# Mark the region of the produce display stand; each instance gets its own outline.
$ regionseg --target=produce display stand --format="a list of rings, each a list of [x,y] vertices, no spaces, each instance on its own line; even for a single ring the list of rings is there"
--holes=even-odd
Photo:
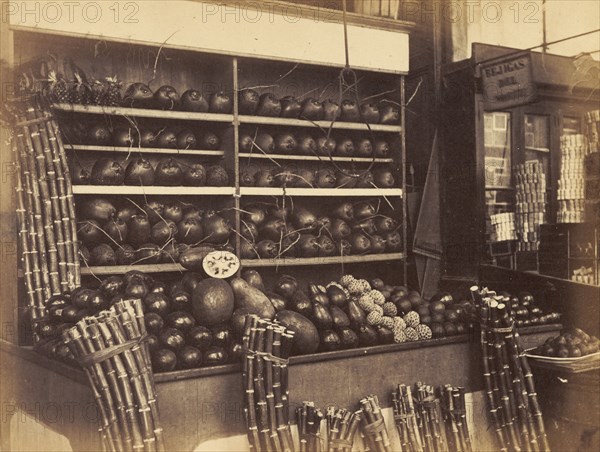
[[[321,407],[327,405],[348,406],[355,403],[366,394],[375,393],[385,409],[391,407],[391,392],[399,382],[426,381],[434,386],[449,382],[465,388],[466,393],[476,393],[483,390],[479,339],[464,335],[431,340],[426,342],[386,345],[290,358],[290,407],[299,406],[303,400],[312,400]],[[161,417],[167,450],[190,450],[207,440],[242,435],[246,432],[243,416],[242,389],[239,365],[231,365],[166,373],[155,375]],[[66,414],[69,409],[72,415],[61,417],[58,421],[50,415],[45,416],[42,408],[32,414],[49,428],[67,437],[75,451],[98,451],[93,398],[86,385],[83,373],[56,361],[50,360],[26,348],[0,341],[4,365],[14,370],[14,384],[1,388],[7,393],[10,407],[44,407],[49,404]],[[533,346],[558,333],[561,325],[545,325],[521,329],[520,334],[525,347]],[[474,425],[479,435],[491,434],[480,422],[478,415],[485,413],[485,403],[483,397],[474,400]],[[378,369],[376,376],[372,369]]]
[[[408,36],[413,24],[384,19],[376,24],[372,19],[349,14],[350,66],[357,73],[361,98],[388,99],[400,110],[398,124],[375,124],[321,121],[245,115],[240,114],[237,92],[245,87],[257,87],[262,92],[274,92],[279,98],[289,94],[337,99],[340,94],[336,81],[345,63],[342,24],[333,22],[342,16],[336,13],[316,26],[318,39],[307,39],[315,34],[313,22],[303,14],[316,12],[309,7],[302,9],[303,17],[294,26],[311,27],[290,38],[285,50],[263,37],[265,30],[287,32],[290,23],[286,19],[287,4],[275,5],[285,7],[284,12],[273,16],[262,15],[258,23],[251,23],[252,32],[259,42],[251,46],[230,37],[248,32],[232,17],[223,23],[219,16],[206,15],[213,5],[207,2],[183,2],[177,12],[179,32],[160,37],[143,26],[143,19],[165,14],[150,2],[140,9],[139,23],[115,24],[105,18],[91,23],[80,18],[65,24],[47,23],[42,27],[25,17],[12,16],[10,26],[5,32],[9,64],[29,64],[39,58],[42,47],[59,61],[67,59],[76,63],[88,74],[108,73],[124,83],[123,90],[131,83],[151,79],[153,88],[170,83],[181,93],[194,87],[209,95],[215,91],[223,91],[234,101],[231,113],[205,113],[62,103],[53,103],[53,111],[60,124],[103,122],[115,126],[141,123],[156,127],[167,125],[214,131],[221,139],[220,149],[178,149],[100,145],[84,140],[64,140],[69,160],[88,165],[101,157],[124,158],[137,151],[154,164],[160,158],[173,156],[188,162],[223,165],[229,174],[229,184],[223,187],[108,186],[73,185],[76,204],[95,197],[123,200],[130,197],[137,202],[147,197],[165,202],[182,199],[206,209],[229,209],[232,228],[240,231],[240,209],[251,202],[291,202],[328,208],[335,202],[376,200],[398,222],[403,244],[400,249],[380,254],[362,255],[342,255],[314,258],[242,259],[242,266],[263,268],[265,280],[272,281],[277,271],[298,268],[308,282],[315,269],[325,268],[332,279],[363,264],[377,263],[377,272],[390,282],[405,283],[407,250],[404,106],[404,77],[408,71]],[[260,168],[273,167],[274,162],[282,166],[347,168],[390,167],[397,173],[395,188],[311,188],[245,187],[240,184],[241,171],[248,163]],[[334,157],[249,153],[241,152],[238,140],[243,131],[265,130],[271,133],[328,133],[341,136],[379,138],[390,141],[390,157]],[[123,273],[134,268],[149,273],[162,273],[168,277],[179,275],[183,267],[174,262],[151,265],[100,267],[81,264],[83,278]],[[361,37],[367,29],[388,45],[375,50]],[[202,14],[203,40],[197,41],[195,18]],[[253,2],[238,4],[233,6],[244,10],[258,7]],[[241,237],[232,235],[232,241],[239,256]],[[324,38],[334,33],[337,39]]]

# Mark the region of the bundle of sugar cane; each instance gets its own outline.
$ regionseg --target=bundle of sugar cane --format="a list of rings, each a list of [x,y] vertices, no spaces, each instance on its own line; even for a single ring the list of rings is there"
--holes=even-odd
[[[360,401],[361,410],[363,415],[362,420],[362,430],[364,434],[365,446],[369,450],[375,452],[387,452],[391,451],[391,447],[388,433],[377,396],[370,395]]]
[[[245,406],[244,410],[247,426],[250,449],[254,451],[271,451],[281,452],[295,451],[289,422],[289,396],[287,372],[288,366],[288,359],[292,344],[294,333],[285,329],[282,325],[251,315],[247,315],[245,323],[243,339],[244,358],[242,368],[242,377],[245,394]]]
[[[426,385],[417,381],[415,389],[418,423],[425,452],[437,452],[445,450],[445,443],[442,435],[440,407],[439,400],[435,395],[433,386]]]
[[[321,434],[320,436],[321,423],[324,417],[321,411],[315,407],[314,402],[305,401],[302,406],[296,409],[296,417],[300,443],[300,452],[319,452],[322,450],[321,443]]]
[[[99,410],[101,420],[100,433],[104,449],[108,451],[127,451],[134,450],[155,451],[165,451],[159,417],[156,395],[148,350],[145,343],[146,332],[140,299],[117,302],[109,311],[100,312],[97,316],[84,318],[73,327],[63,332],[63,338],[75,357],[86,373]]]
[[[473,286],[471,290],[472,297],[479,310],[481,329],[481,340],[486,396],[492,422],[501,450],[548,451],[549,447],[538,402],[532,375],[527,359],[518,343],[518,335],[504,299],[493,292]]]
[[[403,451],[420,452],[424,450],[422,440],[414,407],[412,392],[410,386],[402,385],[397,386],[396,390],[393,393],[393,408],[396,427],[399,435],[401,447]]]
[[[70,175],[64,148],[58,128],[50,110],[36,96],[31,96],[17,106],[12,141],[12,146],[17,164],[17,213],[25,284],[31,320],[35,324],[44,314],[43,304],[49,298],[80,286],[80,272],[75,217],[75,210]]]
[[[328,452],[350,452],[353,446],[354,438],[360,424],[362,417],[362,411],[351,412],[345,409],[340,409],[330,406],[327,410],[327,448]]]
[[[439,392],[442,403],[442,407],[444,415],[444,422],[446,430],[446,436],[448,439],[448,446],[450,450],[461,452],[471,452],[472,448],[471,443],[466,416],[466,409],[464,393],[464,388],[460,387],[453,387],[449,384],[439,388]]]

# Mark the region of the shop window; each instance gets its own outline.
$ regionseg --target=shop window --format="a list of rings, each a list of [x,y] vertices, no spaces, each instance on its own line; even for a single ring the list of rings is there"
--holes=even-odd
[[[550,187],[550,116],[534,115],[526,114],[524,121],[525,141],[524,154],[524,161],[538,161],[542,164],[542,169],[546,177],[547,187]]]
[[[498,112],[484,113],[484,137],[485,159],[485,182],[486,188],[511,188],[511,130],[510,125],[511,117],[510,113]]]
[[[562,135],[573,135],[581,133],[581,121],[577,118],[563,117],[563,124]]]

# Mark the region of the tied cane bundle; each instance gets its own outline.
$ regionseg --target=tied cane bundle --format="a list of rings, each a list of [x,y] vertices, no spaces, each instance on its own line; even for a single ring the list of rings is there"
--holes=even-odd
[[[439,388],[444,416],[444,422],[446,429],[446,436],[448,440],[449,449],[458,452],[472,452],[472,445],[466,419],[466,410],[464,392],[464,388],[460,387],[453,387],[449,384]]]
[[[413,397],[411,387],[403,384],[397,386],[396,390],[393,394],[393,404],[395,423],[399,434],[402,451],[421,452],[424,450],[423,443],[418,425],[417,417],[415,411]]]
[[[532,373],[524,353],[519,343],[519,337],[504,297],[498,296],[493,292],[473,286],[471,290],[472,297],[479,310],[481,329],[481,341],[486,397],[489,409],[491,422],[496,433],[496,437],[501,450],[528,451],[550,451],[539,406]]]
[[[418,381],[415,389],[417,401],[417,412],[421,434],[424,441],[425,451],[430,452],[440,452],[445,450],[445,445],[442,436],[440,405],[439,399],[435,395],[433,386],[426,385]]]
[[[351,412],[345,409],[340,409],[330,406],[327,410],[327,422],[328,452],[351,452],[354,442],[354,438],[360,424],[362,417],[362,411]]]
[[[249,445],[252,451],[294,452],[294,446],[289,421],[288,359],[291,349],[294,333],[285,329],[282,325],[251,315],[247,315],[245,323],[243,341],[244,356],[242,368],[242,374],[245,393],[245,406],[244,411],[248,432]]]
[[[390,440],[377,396],[370,395],[360,401],[360,404],[363,415],[362,420],[362,431],[364,435],[365,445],[365,449],[374,452],[391,452]]]
[[[63,332],[63,339],[87,375],[100,414],[101,424],[99,430],[104,450],[113,452],[140,450],[148,452],[165,450],[159,416],[149,352],[145,341],[146,332],[140,299],[117,302],[109,311],[100,312],[97,316],[84,318],[73,327]]]
[[[300,442],[300,452],[321,452],[321,434],[320,436],[321,423],[324,417],[321,411],[315,407],[314,402],[309,402],[305,401],[302,406],[296,409],[296,416]]]
[[[402,451],[417,452],[442,452],[450,450],[457,452],[468,452],[472,450],[466,418],[464,395],[464,388],[454,388],[449,385],[442,387],[436,392],[433,386],[417,382],[413,391],[410,386],[398,385],[392,396],[395,423],[399,436]]]
[[[15,156],[16,168],[17,215],[19,231],[19,242],[22,253],[22,265],[30,320],[33,326],[45,315],[44,304],[50,297],[72,290],[80,285],[79,253],[75,219],[75,208],[70,173],[60,132],[49,108],[37,96],[30,96],[14,107],[14,123],[11,144]]]

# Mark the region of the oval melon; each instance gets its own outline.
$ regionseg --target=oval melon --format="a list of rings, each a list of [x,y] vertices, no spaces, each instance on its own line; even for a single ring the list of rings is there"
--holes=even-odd
[[[252,313],[262,318],[271,320],[275,315],[275,309],[267,296],[263,292],[249,284],[248,282],[241,278],[233,278],[230,282],[234,295],[236,309],[246,308]]]
[[[232,315],[234,306],[234,295],[230,285],[225,281],[220,279],[210,278],[199,282],[194,289],[192,299],[192,310],[195,318],[199,325],[210,326],[229,321]]]
[[[294,332],[294,337],[292,349],[292,354],[296,355],[309,354],[313,353],[318,349],[320,338],[317,329],[311,321],[299,313],[287,310],[283,310],[276,314],[275,319],[288,329]]]

